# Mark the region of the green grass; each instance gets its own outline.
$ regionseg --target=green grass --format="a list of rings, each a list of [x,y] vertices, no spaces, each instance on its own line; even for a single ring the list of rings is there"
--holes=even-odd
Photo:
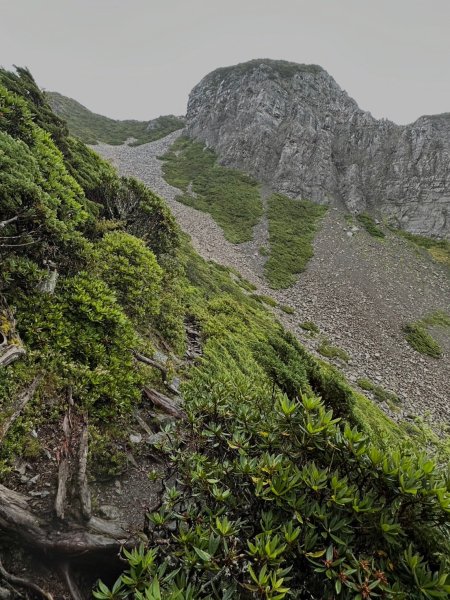
[[[210,214],[217,223],[223,229],[225,237],[232,243],[239,243],[250,241],[253,236],[253,228],[257,223],[262,214],[262,204],[257,182],[249,176],[239,171],[223,167],[217,163],[216,155],[202,144],[185,138],[179,138],[163,158],[164,162],[163,170],[166,181],[184,192],[177,199],[185,204]]]
[[[269,306],[274,307],[278,306],[278,304],[276,300],[269,296],[256,294],[252,294],[251,297],[259,302],[261,302]]]
[[[349,354],[344,350],[336,346],[330,344],[329,340],[326,339],[322,340],[316,350],[323,356],[330,358],[336,358],[341,360],[345,362],[349,362],[350,358]]]
[[[268,256],[270,254],[270,250],[266,247],[265,246],[261,246],[258,251],[261,256]]]
[[[428,251],[431,257],[437,262],[450,267],[450,240],[440,240],[414,234],[398,229],[393,229],[397,234],[406,239],[419,248],[423,248]]]
[[[296,280],[295,275],[303,271],[306,267],[308,261],[313,255],[312,243],[321,218],[326,213],[326,208],[306,200],[294,200],[280,194],[274,194],[268,200],[268,211],[269,234],[271,254],[265,265],[265,275],[270,285],[274,289],[286,288],[294,284]]]
[[[380,238],[384,238],[385,234],[377,225],[374,219],[369,215],[364,213],[357,215],[357,220],[372,237]]]
[[[406,335],[406,340],[413,349],[422,354],[435,358],[440,358],[442,354],[442,349],[440,346],[428,332],[419,322],[411,323],[404,326],[403,330]]]
[[[427,315],[421,319],[415,322],[407,324],[403,327],[407,342],[418,352],[436,358],[440,358],[442,354],[442,349],[438,343],[427,330],[428,327],[437,327],[445,329],[450,328],[450,315],[442,311],[436,311]]]
[[[113,145],[123,144],[127,139],[132,137],[137,140],[131,145],[137,145],[157,140],[176,130],[180,129],[185,125],[181,119],[172,115],[162,116],[150,121],[124,120],[116,120],[94,113],[73,99],[64,96],[56,92],[47,92],[46,95],[49,102],[56,114],[66,121],[71,134],[88,144],[95,144],[102,142]]]
[[[288,305],[279,305],[279,309],[285,313],[288,314],[293,314],[295,313],[295,309]]]
[[[310,321],[306,321],[298,324],[304,330],[309,332],[313,334],[317,334],[320,332],[319,328],[314,322]]]
[[[400,403],[398,396],[394,393],[386,390],[382,387],[378,385],[367,379],[364,378],[357,380],[356,384],[362,389],[366,391],[371,391],[376,399],[381,402],[386,402],[390,408],[395,409]]]

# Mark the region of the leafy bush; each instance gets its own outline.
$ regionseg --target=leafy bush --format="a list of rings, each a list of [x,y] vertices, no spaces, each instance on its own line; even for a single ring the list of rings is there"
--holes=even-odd
[[[274,194],[269,198],[268,211],[270,251],[270,256],[264,267],[264,273],[271,287],[275,289],[285,288],[294,284],[296,280],[295,275],[303,271],[306,267],[308,261],[313,255],[312,242],[321,218],[326,213],[326,208],[305,200],[294,200],[280,194]]]
[[[161,285],[163,272],[154,255],[145,245],[143,241],[129,234],[118,231],[106,234],[97,245],[93,255],[93,269],[99,276],[116,294],[119,302],[131,316],[139,320],[148,319],[159,313]]]
[[[178,485],[166,488],[165,499],[159,511],[148,515],[150,546],[123,553],[130,566],[111,591],[102,583],[94,594],[96,598],[255,598],[280,599],[289,596],[318,599],[332,597],[352,598],[393,597],[417,599],[446,596],[450,591],[450,578],[433,554],[437,549],[418,536],[418,528],[445,526],[450,499],[444,474],[427,457],[402,455],[398,450],[386,455],[370,444],[360,432],[335,418],[319,399],[308,394],[297,400],[258,385],[254,389],[248,376],[236,369],[233,379],[216,370],[218,354],[208,356],[184,390],[189,424],[188,432],[167,431],[171,457],[176,463],[182,478]]]

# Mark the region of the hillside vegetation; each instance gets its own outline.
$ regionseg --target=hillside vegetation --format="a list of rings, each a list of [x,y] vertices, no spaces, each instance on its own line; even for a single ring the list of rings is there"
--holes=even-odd
[[[253,227],[258,221],[262,214],[262,204],[257,182],[252,178],[236,170],[225,168],[218,164],[216,155],[202,144],[185,138],[180,138],[175,142],[170,150],[164,157],[164,175],[168,183],[185,192],[177,198],[180,202],[209,213],[223,229],[226,238],[233,243],[241,243],[251,240],[253,236]]]
[[[0,72],[0,269],[0,357],[1,449],[0,526],[5,536],[0,545],[0,555],[10,571],[22,575],[14,579],[3,566],[0,580],[20,589],[23,596],[89,598],[87,567],[96,569],[95,598],[151,600],[326,598],[360,599],[374,598],[411,599],[444,598],[450,594],[449,533],[450,494],[445,443],[437,438],[426,455],[416,431],[407,432],[389,420],[369,399],[353,391],[337,370],[311,357],[250,292],[248,284],[226,269],[200,259],[180,232],[164,202],[136,180],[119,177],[114,170],[80,142],[69,137],[64,123],[54,116],[28,71]],[[132,507],[140,516],[125,536],[114,521],[103,522],[88,490],[97,479],[121,476],[127,469],[130,452],[139,472],[145,459],[154,461],[155,469],[148,473],[148,494],[158,492],[159,502]],[[17,471],[24,460],[49,484],[43,496],[27,497]],[[129,438],[138,417],[145,427],[158,429],[158,443],[142,443],[138,451]],[[162,397],[172,411],[169,419],[150,403]],[[47,578],[33,568],[36,555],[50,565]],[[202,347],[195,357],[191,352],[192,335]],[[123,559],[118,580],[115,558],[120,551]],[[177,393],[174,374],[182,379],[180,397]],[[137,492],[132,487],[122,491],[130,499]],[[159,361],[163,351],[168,359],[164,368]],[[254,183],[245,183],[250,199]]]
[[[62,95],[56,92],[46,92],[46,97],[50,105],[56,114],[66,121],[71,134],[87,144],[95,145],[99,142],[115,145],[122,144],[130,138],[135,138],[131,145],[138,145],[150,142],[161,138],[176,130],[183,128],[184,124],[182,119],[172,115],[162,116],[150,121],[124,120],[116,120],[94,113],[75,100]]]

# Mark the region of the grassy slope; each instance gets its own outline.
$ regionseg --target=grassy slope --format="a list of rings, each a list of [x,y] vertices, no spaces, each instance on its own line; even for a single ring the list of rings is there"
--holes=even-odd
[[[326,208],[305,200],[294,200],[280,194],[274,194],[269,199],[268,217],[269,227],[269,238],[271,250],[270,256],[265,266],[265,274],[271,286],[275,289],[288,287],[295,282],[295,275],[303,271],[309,259],[313,256],[312,243],[320,218],[326,213]]]
[[[251,177],[236,170],[226,168],[217,164],[215,155],[211,150],[207,150],[203,144],[189,140],[185,138],[178,139],[164,158],[164,175],[168,183],[183,190],[184,194],[178,197],[179,201],[210,214],[223,229],[226,238],[233,243],[239,243],[248,241],[252,239],[253,227],[258,221],[262,214],[262,205],[258,185]]]
[[[182,120],[172,115],[159,117],[151,122],[132,120],[116,120],[94,113],[73,99],[64,96],[56,92],[47,92],[46,95],[55,113],[66,121],[71,134],[88,144],[94,144],[101,142],[115,145],[124,143],[127,139],[132,137],[136,139],[135,145],[146,143],[159,139],[184,126]]]
[[[446,584],[433,579],[425,566],[416,574],[417,560],[403,558],[408,547],[423,553],[436,571],[445,523],[436,529],[433,518],[441,518],[439,503],[447,501],[441,475],[430,474],[432,463],[406,455],[425,442],[391,422],[373,403],[352,390],[337,370],[313,358],[258,301],[253,299],[245,282],[236,283],[228,269],[204,262],[184,240],[180,248],[176,227],[162,201],[135,181],[120,178],[92,154],[77,153],[77,162],[85,167],[80,181],[93,181],[87,174],[105,169],[105,177],[97,182],[104,195],[100,201],[87,201],[84,191],[68,173],[66,160],[45,132],[35,122],[26,103],[0,87],[1,199],[0,220],[6,221],[19,209],[27,216],[3,228],[4,235],[32,238],[33,245],[3,248],[0,299],[15,308],[19,333],[29,354],[0,373],[0,400],[3,409],[36,372],[42,377],[38,393],[9,431],[0,451],[4,477],[19,456],[34,462],[44,451],[31,432],[50,425],[52,437],[60,427],[69,388],[77,408],[89,417],[91,473],[104,471],[113,476],[126,467],[127,436],[145,384],[156,385],[160,374],[134,363],[130,347],[149,353],[158,336],[181,351],[174,332],[186,316],[196,321],[202,333],[203,355],[184,385],[187,425],[181,424],[179,452],[174,455],[183,485],[183,497],[190,505],[179,511],[177,490],[167,490],[173,501],[160,510],[156,532],[148,534],[170,558],[169,571],[178,559],[187,579],[177,582],[186,593],[184,597],[210,598],[207,587],[223,580],[235,597],[247,597],[240,587],[228,587],[228,580],[252,586],[252,571],[262,572],[261,564],[268,564],[278,582],[280,562],[294,567],[287,582],[299,595],[306,586],[317,599],[334,594],[336,574],[319,571],[313,560],[341,556],[358,570],[358,576],[377,578],[380,570],[388,568],[390,584],[396,577],[405,589],[415,588],[418,577],[436,591]],[[132,196],[142,208],[141,221],[146,214],[145,241],[127,233],[106,209]],[[60,275],[54,295],[42,292],[39,285],[48,274],[41,266],[51,257]],[[220,563],[215,560],[217,531],[225,532],[220,539]],[[171,526],[164,544],[160,543],[165,521]],[[174,536],[172,522],[183,521]],[[229,525],[245,535],[226,532]],[[443,455],[442,442],[435,441],[436,449]],[[265,598],[283,598],[279,591]],[[186,587],[197,586],[189,597]],[[253,551],[247,540],[264,553]],[[165,577],[164,587],[174,583]],[[395,452],[402,446],[403,458]]]

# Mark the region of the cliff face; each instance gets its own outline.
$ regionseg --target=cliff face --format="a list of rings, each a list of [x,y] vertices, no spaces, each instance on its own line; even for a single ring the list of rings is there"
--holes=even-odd
[[[325,70],[316,65],[300,65],[280,61],[256,60],[233,67],[219,69],[206,76],[191,92],[187,112],[187,131],[189,135],[204,142],[217,152],[223,164],[244,169],[276,190],[292,197],[304,197],[320,203],[343,203],[349,210],[388,216],[392,221],[410,232],[429,236],[450,237],[450,114],[421,117],[412,125],[400,126],[386,120],[377,120],[359,107]]]

